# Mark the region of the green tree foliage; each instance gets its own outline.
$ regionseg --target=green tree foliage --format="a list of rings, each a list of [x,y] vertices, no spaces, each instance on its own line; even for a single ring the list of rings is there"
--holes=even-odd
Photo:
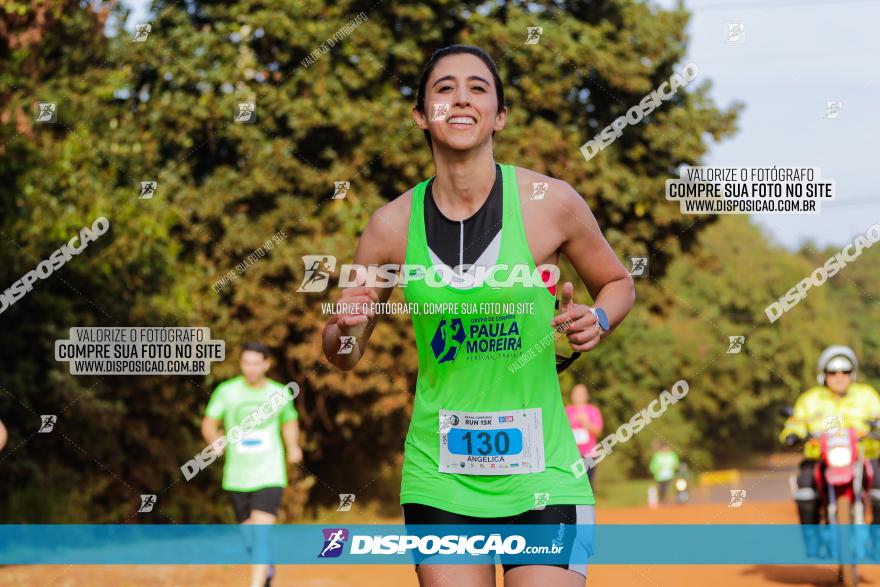
[[[457,42],[479,45],[495,57],[511,108],[508,127],[496,137],[496,160],[531,168],[568,181],[585,197],[620,257],[648,255],[652,279],[638,282],[638,305],[624,327],[562,378],[566,389],[575,379],[588,379],[611,427],[625,420],[679,378],[693,379],[690,396],[650,429],[681,445],[703,466],[737,448],[767,449],[778,419],[772,410],[804,382],[817,349],[831,333],[851,337],[861,325],[833,311],[834,281],[773,327],[762,323],[764,306],[811,270],[812,259],[770,246],[757,230],[738,220],[710,225],[706,218],[686,217],[663,198],[664,183],[681,165],[698,164],[713,143],[733,133],[738,106],[719,110],[709,96],[710,82],[699,77],[599,155],[586,162],[577,149],[678,70],[685,53],[687,13],[627,0],[540,3],[418,2],[384,3],[289,1],[266,4],[240,2],[156,2],[148,41],[133,44],[129,32],[101,36],[108,12],[60,3],[54,20],[18,3],[4,9],[3,31],[41,30],[53,43],[9,46],[0,68],[0,135],[2,139],[3,283],[11,284],[98,215],[110,218],[112,232],[3,313],[4,371],[0,416],[10,427],[12,455],[4,453],[2,519],[119,521],[133,515],[139,493],[158,493],[159,520],[198,521],[229,519],[219,493],[219,465],[185,483],[177,468],[202,447],[197,426],[209,395],[218,382],[235,374],[241,342],[259,338],[274,348],[274,379],[299,382],[306,462],[293,470],[286,506],[292,515],[351,491],[395,509],[400,461],[417,369],[411,326],[404,317],[390,317],[379,324],[367,355],[354,373],[339,373],[323,360],[319,340],[324,320],[319,304],[337,293],[298,294],[305,254],[328,254],[350,263],[358,236],[373,211],[433,172],[430,153],[410,117],[421,68],[434,49]],[[207,377],[72,377],[53,358],[53,342],[74,325],[204,325],[226,342],[228,359]],[[21,113],[46,95],[59,101],[59,124],[21,131]],[[615,455],[631,474],[644,462],[651,433],[645,432]],[[866,268],[841,295],[867,309],[877,281]],[[219,281],[280,230],[285,239],[225,286]],[[32,438],[40,413],[59,413],[59,434]],[[236,123],[233,116],[241,102],[255,102],[257,124]],[[726,355],[727,335],[749,334],[744,355]],[[328,40],[362,10],[368,19],[337,43]],[[154,198],[137,199],[141,180],[158,182]],[[876,374],[880,340],[863,342]],[[528,26],[545,28],[539,44],[524,44]],[[351,182],[347,197],[333,201],[334,181]],[[311,64],[302,61],[324,43],[330,48]],[[40,506],[50,494],[63,505],[54,510]],[[127,16],[118,6],[109,13],[119,23]]]

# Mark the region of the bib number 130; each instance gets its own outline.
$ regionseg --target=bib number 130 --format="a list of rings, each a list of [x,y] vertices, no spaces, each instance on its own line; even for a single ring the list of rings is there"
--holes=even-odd
[[[503,430],[480,431],[452,428],[449,435],[449,449],[453,454],[490,456],[516,454],[522,452],[522,432],[516,428]]]
[[[440,409],[439,414],[439,472],[469,475],[506,475],[536,473],[544,470],[544,453],[541,408],[526,408],[507,411],[487,412],[462,412]]]

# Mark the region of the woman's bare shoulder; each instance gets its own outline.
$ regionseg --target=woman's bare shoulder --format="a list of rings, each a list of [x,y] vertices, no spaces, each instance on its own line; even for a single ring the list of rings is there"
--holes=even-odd
[[[362,236],[362,245],[366,244],[372,248],[380,249],[387,262],[396,262],[405,253],[412,203],[412,197],[413,189],[410,189],[383,205],[374,212]]]
[[[412,197],[413,189],[410,189],[383,205],[374,212],[371,219],[369,228],[375,229],[375,231],[392,237],[394,233],[402,232],[405,233],[408,228],[412,205]]]
[[[515,167],[520,194],[522,202],[539,202],[543,200],[552,201],[567,208],[573,204],[584,205],[584,200],[572,186],[564,180],[540,173],[531,169],[519,166]]]

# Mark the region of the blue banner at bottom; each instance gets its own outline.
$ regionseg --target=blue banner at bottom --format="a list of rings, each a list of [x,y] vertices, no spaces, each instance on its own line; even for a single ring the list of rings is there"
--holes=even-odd
[[[287,564],[460,564],[464,563],[553,564],[793,564],[880,563],[880,528],[873,526],[711,525],[474,525],[463,526],[343,525],[304,524],[263,526],[249,525],[0,525],[0,564],[245,564],[264,563]]]

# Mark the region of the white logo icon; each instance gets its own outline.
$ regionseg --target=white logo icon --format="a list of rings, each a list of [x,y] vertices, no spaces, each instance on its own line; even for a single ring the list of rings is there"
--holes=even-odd
[[[732,23],[728,25],[728,31],[727,42],[738,42],[742,40],[744,31],[744,24],[740,23]]]
[[[235,118],[235,123],[247,123],[252,124],[256,122],[255,103],[253,102],[245,102],[237,104],[237,110]]]
[[[41,123],[53,123],[57,121],[57,109],[55,103],[37,103],[36,110],[35,121]]]
[[[436,103],[432,104],[432,108],[431,121],[434,122],[441,121],[439,122],[445,121],[449,110],[450,105],[447,103]]]
[[[139,194],[138,199],[151,199],[155,195],[155,191],[157,187],[157,181],[141,181],[141,190]]]
[[[825,119],[834,119],[838,118],[840,111],[842,107],[842,102],[838,100],[831,100],[826,102],[826,110],[824,116]]]
[[[57,415],[41,415],[41,424],[38,433],[50,433],[54,428],[54,426],[57,420]]]
[[[548,182],[533,182],[533,191],[530,197],[531,200],[542,200],[546,194],[549,189],[549,185]]]
[[[647,276],[648,264],[648,257],[630,257],[631,268],[630,273],[633,277],[642,277]]]
[[[545,493],[534,493],[534,503],[533,510],[543,510],[549,501],[550,497],[549,493],[543,492]]]
[[[144,42],[147,40],[148,36],[151,31],[151,24],[140,24],[136,26],[135,33],[132,39],[132,42]]]
[[[728,507],[736,508],[741,507],[743,502],[746,497],[746,490],[735,490],[730,490],[731,498]]]
[[[540,42],[541,36],[543,32],[543,27],[527,27],[527,38],[524,44],[536,44]]]
[[[346,181],[334,181],[335,186],[335,190],[332,199],[344,199],[350,187],[350,182]]]
[[[334,256],[326,255],[306,255],[302,257],[305,268],[305,274],[301,285],[296,292],[307,292],[311,293],[325,291],[329,282],[329,276],[335,268],[336,260]]]
[[[353,350],[356,341],[356,337],[352,336],[340,336],[340,347],[336,354],[351,354]]]
[[[337,511],[341,512],[345,512],[350,511],[355,500],[355,494],[339,494],[340,504]]]
[[[140,494],[141,504],[138,510],[139,513],[147,513],[152,511],[155,504],[156,504],[157,496],[154,494]]]
[[[834,414],[826,417],[825,422],[826,433],[834,435],[840,433],[842,425],[842,418],[840,414]]]
[[[746,336],[729,336],[729,347],[727,351],[728,354],[735,354],[740,353],[745,342]]]

